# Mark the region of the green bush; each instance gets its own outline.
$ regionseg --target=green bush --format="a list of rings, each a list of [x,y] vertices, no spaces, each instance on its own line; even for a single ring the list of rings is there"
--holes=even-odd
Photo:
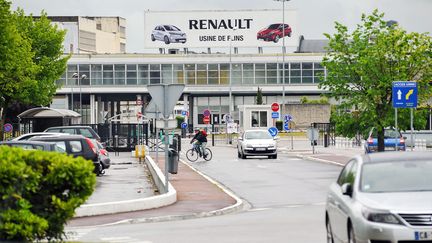
[[[177,124],[177,128],[181,128],[181,124],[185,121],[185,118],[182,116],[176,116]]]
[[[277,122],[276,120],[276,128],[280,131],[284,130],[283,129],[283,121],[278,120]]]
[[[92,162],[81,158],[77,158],[61,153],[41,151],[26,151],[19,148],[13,148],[6,146],[0,146],[0,241],[31,241],[45,239],[63,239],[64,233],[64,223],[73,217],[75,209],[85,202],[92,193],[96,183],[96,177],[93,172],[94,166]]]

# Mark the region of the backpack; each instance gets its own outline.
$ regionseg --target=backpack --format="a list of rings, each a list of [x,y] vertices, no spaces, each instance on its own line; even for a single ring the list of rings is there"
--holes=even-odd
[[[207,134],[205,130],[202,130],[201,132],[204,137],[207,137]]]

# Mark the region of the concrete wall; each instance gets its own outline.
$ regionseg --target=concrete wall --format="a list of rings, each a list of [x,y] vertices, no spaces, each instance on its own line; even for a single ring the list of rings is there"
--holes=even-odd
[[[294,121],[296,125],[295,129],[304,129],[311,126],[309,125],[314,122],[321,123],[328,123],[330,120],[330,105],[312,104],[287,104],[286,107],[287,114],[289,114],[293,117],[293,121]]]

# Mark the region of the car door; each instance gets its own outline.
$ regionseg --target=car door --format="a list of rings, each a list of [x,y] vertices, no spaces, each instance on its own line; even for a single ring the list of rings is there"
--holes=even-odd
[[[157,31],[157,38],[155,38],[162,41],[164,36],[164,30],[162,26],[158,26]]]
[[[354,187],[354,182],[357,169],[357,161],[354,159],[348,162],[343,169],[340,174],[337,182],[332,184],[327,200],[328,200],[328,210],[331,226],[333,230],[334,237],[344,242],[347,240],[347,220],[349,216],[350,209],[353,201],[352,198],[342,193],[342,185],[346,183],[351,183]]]

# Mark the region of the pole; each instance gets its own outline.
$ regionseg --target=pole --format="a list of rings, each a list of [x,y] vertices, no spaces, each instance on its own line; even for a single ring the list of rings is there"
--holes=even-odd
[[[73,112],[74,108],[74,106],[73,108],[74,104],[74,94],[73,85],[75,84],[72,84],[71,87],[71,109]]]
[[[282,53],[283,65],[282,74],[283,78],[282,83],[283,90],[282,105],[282,112],[285,113],[285,0],[282,1],[283,5],[283,31],[282,40],[283,44]]]
[[[169,137],[168,130],[168,129],[165,129],[165,188],[166,192],[168,192],[169,187],[168,182],[169,184],[168,166],[169,156],[169,141],[168,135]],[[165,128],[169,127],[168,126],[168,119],[164,119],[164,124]]]
[[[397,114],[398,114],[397,112],[397,108],[395,108],[395,130],[398,131],[398,127]],[[395,139],[395,151],[396,151],[399,149],[397,148],[398,144],[397,137]],[[396,134],[395,132],[395,136],[397,136],[397,132]]]
[[[413,108],[409,109],[412,111],[410,111],[411,115],[410,113],[410,118],[411,134],[411,151],[413,151],[414,140],[413,139],[413,128],[414,130],[413,125]]]
[[[79,83],[78,86],[79,84],[80,99],[80,109],[81,119],[83,115],[82,112],[82,94],[81,85],[82,79],[85,77],[83,76],[79,79]],[[82,124],[82,119],[81,122]]]

